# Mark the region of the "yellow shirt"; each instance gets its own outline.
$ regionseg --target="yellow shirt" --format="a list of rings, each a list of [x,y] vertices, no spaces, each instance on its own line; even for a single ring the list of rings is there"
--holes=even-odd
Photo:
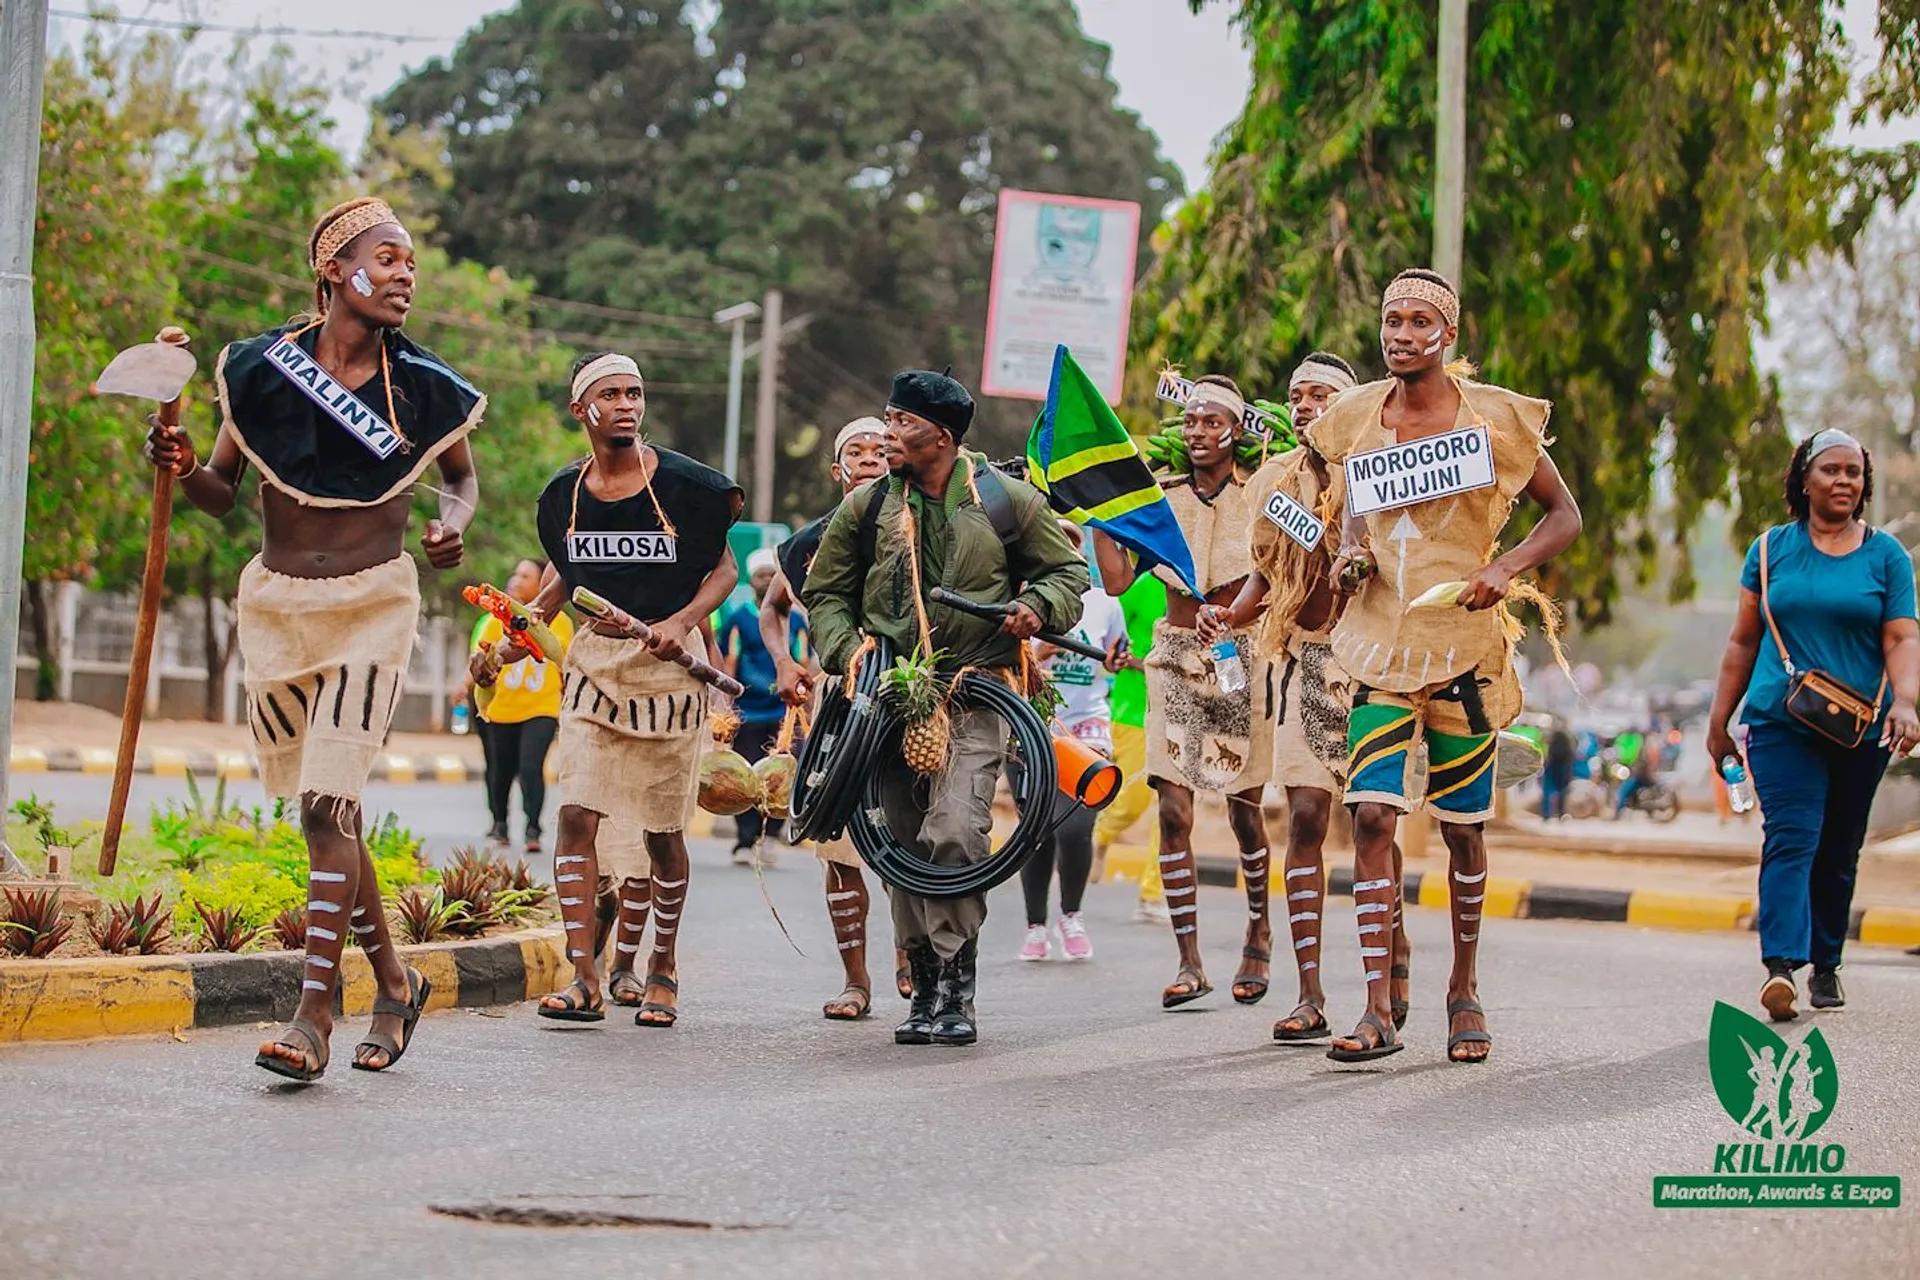
[[[547,655],[548,661],[537,663],[530,655],[502,669],[494,687],[495,692],[483,715],[489,723],[514,724],[540,717],[558,717],[561,697],[561,661],[573,635],[574,625],[565,613],[559,613],[548,626],[562,647],[562,653]],[[504,627],[498,618],[488,617],[479,633],[478,643],[497,644],[504,636]]]

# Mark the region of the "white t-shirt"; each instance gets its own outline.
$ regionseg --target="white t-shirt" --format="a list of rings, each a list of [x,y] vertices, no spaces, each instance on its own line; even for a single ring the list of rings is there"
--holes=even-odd
[[[1104,754],[1111,755],[1113,748],[1109,699],[1112,677],[1101,662],[1063,650],[1046,659],[1043,666],[1064,699],[1055,716],[1056,726]],[[1128,635],[1119,601],[1097,586],[1083,594],[1083,616],[1069,635],[1075,640],[1105,650]]]

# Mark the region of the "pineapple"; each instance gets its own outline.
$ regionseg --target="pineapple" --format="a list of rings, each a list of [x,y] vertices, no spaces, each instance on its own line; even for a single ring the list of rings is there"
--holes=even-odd
[[[906,723],[902,737],[902,755],[908,765],[922,775],[936,774],[945,766],[950,748],[950,718],[946,709],[946,696],[935,670],[936,656],[923,653],[918,656],[897,658],[894,667],[885,674],[884,683]]]

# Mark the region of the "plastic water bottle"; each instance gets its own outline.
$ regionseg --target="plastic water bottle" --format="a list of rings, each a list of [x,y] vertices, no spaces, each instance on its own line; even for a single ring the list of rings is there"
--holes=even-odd
[[[1727,786],[1729,805],[1733,813],[1742,814],[1752,810],[1756,803],[1756,795],[1751,781],[1743,764],[1737,755],[1729,755],[1720,762],[1719,768],[1721,776]]]
[[[469,707],[463,702],[454,707],[451,714],[451,732],[455,735],[467,735],[471,729]]]
[[[1232,694],[1244,691],[1248,684],[1245,669],[1236,643],[1229,637],[1223,637],[1211,646],[1210,652],[1214,666],[1217,683],[1222,692]]]

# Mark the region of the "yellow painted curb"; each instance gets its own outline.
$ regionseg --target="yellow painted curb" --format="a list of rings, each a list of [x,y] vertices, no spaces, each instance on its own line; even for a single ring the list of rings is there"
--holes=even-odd
[[[387,755],[385,759],[386,768],[384,780],[394,783],[411,783],[417,781],[417,775],[412,758],[398,755]]]
[[[16,746],[10,752],[10,771],[14,773],[45,772],[48,768],[48,760],[45,752],[37,748]]]
[[[116,753],[102,748],[86,748],[79,751],[81,772],[85,774],[111,774],[114,770],[116,759]]]
[[[152,771],[155,776],[180,778],[185,777],[188,771],[186,752],[171,748],[154,748],[151,753]]]
[[[116,962],[110,969],[91,959],[0,961],[0,1042],[88,1038],[94,1036],[164,1032],[194,1024],[194,984],[190,969],[173,957],[146,957]]]
[[[461,757],[449,755],[435,757],[435,772],[436,780],[442,783],[466,783],[468,776],[467,764]]]
[[[1633,891],[1629,897],[1626,923],[1648,927],[1683,930],[1723,930],[1743,928],[1753,909],[1752,899],[1653,891]]]
[[[571,979],[572,968],[563,955],[564,935],[562,929],[541,930],[523,938],[520,943],[526,980],[525,998],[534,999],[554,992]]]
[[[1490,876],[1482,884],[1485,900],[1480,906],[1482,917],[1515,918],[1522,915],[1531,884],[1525,880]],[[1449,873],[1443,865],[1435,870],[1422,872],[1417,906],[1446,909],[1450,906]]]
[[[1863,914],[1860,932],[1860,942],[1903,947],[1920,946],[1920,910],[1897,908],[1867,908]]]
[[[230,781],[249,781],[254,775],[252,761],[246,754],[235,752],[221,752],[216,757],[216,772],[218,777]]]

